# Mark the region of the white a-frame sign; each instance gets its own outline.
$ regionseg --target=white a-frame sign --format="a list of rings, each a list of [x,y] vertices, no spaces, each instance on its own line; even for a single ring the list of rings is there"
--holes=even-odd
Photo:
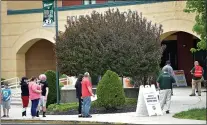
[[[140,85],[138,100],[136,112],[137,117],[138,116],[152,116],[163,115],[163,113],[161,109],[160,102],[159,102],[155,87],[154,85],[148,86],[150,85],[146,85],[144,88],[143,84],[141,87]]]

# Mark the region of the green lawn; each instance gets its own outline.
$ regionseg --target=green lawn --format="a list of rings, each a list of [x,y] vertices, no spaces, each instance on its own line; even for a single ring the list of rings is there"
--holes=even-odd
[[[57,112],[62,112],[75,109],[76,111],[78,107],[78,103],[74,102],[76,103],[64,103],[59,105],[55,104],[52,104],[48,106],[48,111]],[[126,98],[125,106],[126,105],[136,105],[137,103],[137,99],[131,98]],[[93,103],[92,101],[92,106],[90,107],[98,107],[98,106],[95,101]]]
[[[179,113],[177,113],[173,116],[174,118],[187,119],[202,120],[206,120],[207,114],[207,109],[206,108],[203,108],[199,109],[191,109],[187,111],[183,111]]]

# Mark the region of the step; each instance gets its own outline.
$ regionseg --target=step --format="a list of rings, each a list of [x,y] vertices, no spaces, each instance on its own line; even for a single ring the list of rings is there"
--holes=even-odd
[[[11,101],[11,105],[22,105],[22,102],[20,101]]]

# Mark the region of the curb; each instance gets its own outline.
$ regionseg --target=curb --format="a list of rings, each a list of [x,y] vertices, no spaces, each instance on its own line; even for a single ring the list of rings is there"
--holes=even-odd
[[[71,121],[63,120],[59,121],[55,120],[31,120],[15,119],[1,119],[1,123],[25,123],[23,124],[28,123],[38,123],[36,124],[40,123],[47,124],[53,124],[51,125],[56,124],[54,125],[62,124],[60,125],[65,124],[125,124],[127,125],[127,123],[111,122],[106,122],[90,121],[84,121],[70,120]]]

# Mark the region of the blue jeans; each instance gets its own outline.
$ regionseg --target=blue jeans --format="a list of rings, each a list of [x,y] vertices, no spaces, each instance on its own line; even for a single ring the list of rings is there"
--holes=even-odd
[[[89,113],[91,105],[91,98],[89,95],[88,97],[84,97],[83,100],[83,110],[82,113],[83,111],[83,116],[89,116]]]
[[[36,116],[38,104],[39,103],[39,99],[30,100],[32,101],[31,112],[31,114],[34,118]]]

